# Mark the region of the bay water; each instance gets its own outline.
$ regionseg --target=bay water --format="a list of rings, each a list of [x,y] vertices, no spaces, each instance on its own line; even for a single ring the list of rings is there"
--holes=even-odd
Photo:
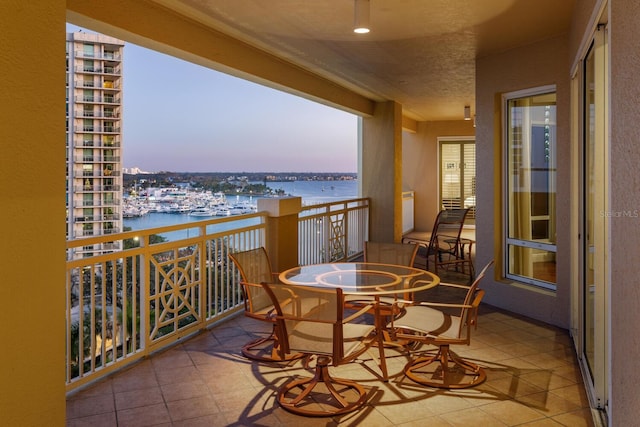
[[[358,180],[347,180],[345,181],[300,181],[268,182],[267,186],[274,190],[282,190],[285,196],[301,196],[303,206],[356,198],[358,193]],[[206,218],[183,214],[150,212],[143,216],[131,218],[124,218],[123,225],[134,230],[141,230],[200,221]],[[234,196],[226,195],[227,202],[231,205],[247,202],[255,206],[260,196]],[[161,235],[170,241],[189,237],[190,230],[183,230]],[[216,227],[216,231],[222,231],[226,228],[237,227],[237,224],[221,224]]]

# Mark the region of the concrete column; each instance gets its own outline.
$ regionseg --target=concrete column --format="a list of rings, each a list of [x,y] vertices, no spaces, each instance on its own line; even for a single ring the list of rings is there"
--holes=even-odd
[[[0,282],[0,298],[4,303],[0,315],[0,341],[2,349],[0,368],[0,424],[8,426],[63,426],[65,422],[65,112],[65,34],[66,4],[64,0],[37,1],[5,0],[2,4],[0,23],[2,34],[2,53],[0,57],[0,74],[3,85],[2,102],[0,106],[0,128],[2,132],[0,163],[0,192],[3,196],[0,218],[0,263],[2,274]]]
[[[376,104],[373,116],[364,118],[362,124],[361,151],[361,166],[362,196],[371,198],[372,204],[370,211],[370,240],[381,242],[400,242],[402,237],[402,106],[393,100]]]
[[[270,198],[258,199],[257,203],[258,211],[268,213],[266,244],[266,248],[269,255],[273,270],[280,272],[298,265],[298,216],[302,208],[301,197],[284,197],[282,198]]]

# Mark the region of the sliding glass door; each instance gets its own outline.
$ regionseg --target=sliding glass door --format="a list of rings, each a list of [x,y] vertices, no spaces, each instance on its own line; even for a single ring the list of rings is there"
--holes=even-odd
[[[608,158],[607,139],[608,128],[607,57],[607,34],[606,27],[600,26],[594,37],[593,42],[583,62],[582,109],[582,119],[580,199],[581,219],[580,284],[580,317],[578,348],[583,369],[587,373],[588,385],[593,403],[598,408],[604,408],[606,404],[607,318],[606,298],[607,290],[607,265],[605,253],[608,230],[607,214],[608,210],[607,195]]]

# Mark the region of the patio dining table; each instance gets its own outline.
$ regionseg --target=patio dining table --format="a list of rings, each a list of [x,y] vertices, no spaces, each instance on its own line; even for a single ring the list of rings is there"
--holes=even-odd
[[[381,305],[381,298],[387,298],[409,300],[413,294],[436,286],[440,281],[438,276],[426,270],[401,265],[359,262],[346,262],[344,263],[329,263],[300,266],[289,269],[280,273],[279,278],[284,284],[334,288],[341,288],[345,296],[369,298],[373,300],[375,305]],[[388,381],[388,376],[384,353],[384,330],[386,322],[383,316],[375,316],[375,323],[378,339],[378,345],[380,352],[380,368],[382,372],[384,381]]]

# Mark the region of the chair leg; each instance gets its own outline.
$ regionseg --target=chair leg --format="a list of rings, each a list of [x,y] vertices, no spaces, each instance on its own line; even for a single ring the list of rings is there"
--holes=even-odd
[[[325,417],[343,414],[357,410],[365,404],[367,394],[364,387],[354,381],[332,377],[329,372],[330,357],[318,356],[316,364],[315,373],[312,378],[305,378],[291,381],[282,386],[278,393],[277,402],[286,410],[293,413],[306,416]],[[315,389],[319,385],[324,387],[327,391]],[[297,395],[295,389],[301,389]]]
[[[473,387],[485,381],[486,377],[486,373],[483,368],[476,364],[459,357],[449,349],[449,345],[441,345],[439,349],[436,353],[426,356],[419,357],[409,362],[405,367],[404,371],[407,377],[417,383],[437,388],[454,389],[459,389]],[[437,365],[433,362],[439,362]]]

